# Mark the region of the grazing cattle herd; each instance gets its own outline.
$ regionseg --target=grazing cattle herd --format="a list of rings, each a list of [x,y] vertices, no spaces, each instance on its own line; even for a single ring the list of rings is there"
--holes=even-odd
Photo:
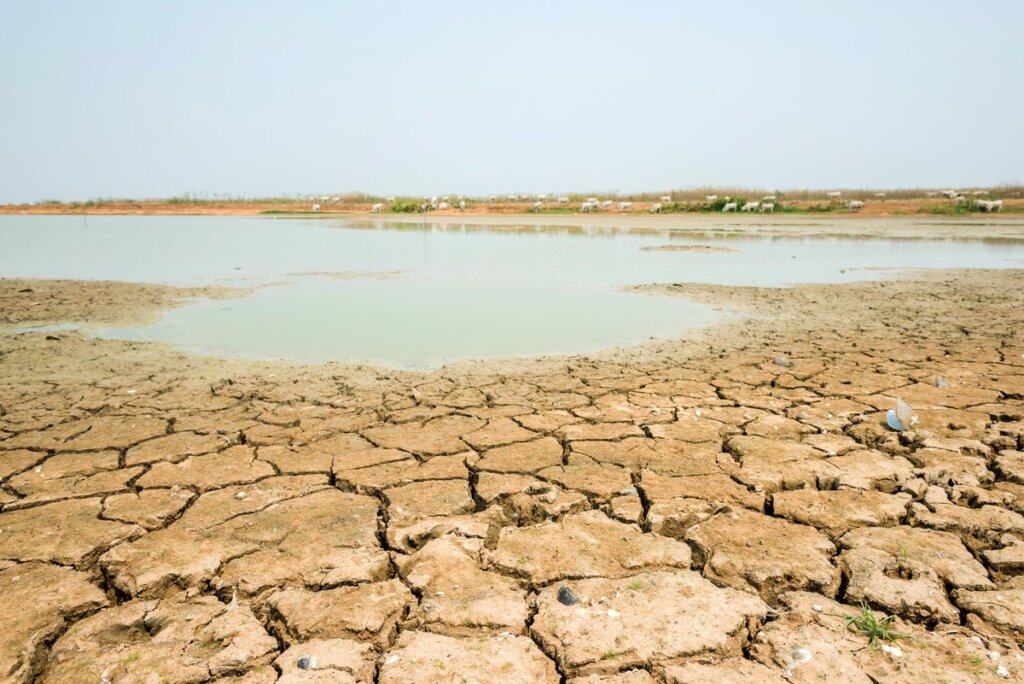
[[[704,196],[704,204],[683,200],[673,201],[673,195],[662,195],[655,201],[648,200],[635,209],[655,214],[685,211],[719,211],[723,213],[742,212],[774,213],[780,207],[788,211],[794,210],[794,204],[780,205],[777,195],[766,195],[757,200],[748,200],[708,194]],[[461,196],[444,195],[424,197],[422,202],[397,201],[395,196],[386,196],[383,201],[370,204],[371,213],[414,211],[426,212],[451,210],[466,211],[467,200]],[[924,192],[924,196],[931,198],[941,197],[955,202],[962,210],[988,213],[1001,212],[1004,206],[1003,199],[988,200],[989,190],[960,191],[949,189]],[[486,200],[478,197],[472,201],[495,203],[502,202],[529,202],[528,212],[537,213],[543,212],[550,202],[553,207],[565,207],[574,201],[567,195],[527,194],[511,193],[505,196],[489,195]],[[808,210],[844,210],[856,212],[865,208],[865,199],[843,199],[843,191],[827,191],[822,194],[829,204],[812,206]],[[620,212],[634,211],[634,202],[630,200],[616,200],[588,197],[580,202],[578,212],[589,213],[612,209],[615,205]],[[312,213],[319,213],[324,205],[352,201],[336,196],[325,195],[309,197]],[[881,202],[890,201],[886,192],[854,193]],[[808,203],[806,195],[799,200]]]

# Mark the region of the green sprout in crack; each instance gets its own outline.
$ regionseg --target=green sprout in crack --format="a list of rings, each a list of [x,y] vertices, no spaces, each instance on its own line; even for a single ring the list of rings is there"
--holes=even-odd
[[[895,619],[895,615],[889,615],[878,620],[866,602],[862,602],[860,612],[856,615],[845,615],[846,627],[849,631],[853,631],[868,637],[868,646],[873,649],[880,647],[885,642],[895,643],[898,639],[907,639],[908,636],[897,632],[892,629],[892,624]]]

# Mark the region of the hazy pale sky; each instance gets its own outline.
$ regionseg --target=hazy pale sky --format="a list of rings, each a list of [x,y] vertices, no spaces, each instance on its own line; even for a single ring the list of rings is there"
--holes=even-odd
[[[256,195],[357,191],[419,194],[661,189],[720,184],[779,188],[849,186],[969,186],[1024,181],[1024,2],[1017,0],[658,2],[345,2],[14,0],[0,3],[0,202],[217,193]]]

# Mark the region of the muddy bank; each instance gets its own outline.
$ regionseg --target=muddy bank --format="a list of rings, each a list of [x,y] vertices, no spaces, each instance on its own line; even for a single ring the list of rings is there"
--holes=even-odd
[[[195,287],[187,288],[148,284],[110,281],[83,281],[0,278],[0,324],[15,325],[20,327],[41,326],[67,323],[94,327],[111,326],[144,325],[156,321],[164,311],[198,298],[224,299],[242,296],[248,291],[239,288],[219,287]]]
[[[707,681],[1000,682],[1022,677],[1024,667],[1024,271],[910,273],[892,281],[778,289],[666,284],[644,288],[657,296],[682,296],[742,310],[750,316],[680,339],[584,357],[468,364],[423,374],[354,367],[266,364],[188,356],[159,345],[100,340],[73,333],[15,335],[0,329],[0,600],[4,606],[0,669],[13,681],[134,681],[154,673],[164,681],[381,681],[660,682]],[[53,315],[79,321],[109,314],[80,283],[50,283]],[[864,601],[905,638],[868,649],[868,636],[845,624]],[[883,422],[898,397],[911,404],[918,421],[899,434]],[[3,310],[14,320],[32,320],[30,300],[11,296]]]

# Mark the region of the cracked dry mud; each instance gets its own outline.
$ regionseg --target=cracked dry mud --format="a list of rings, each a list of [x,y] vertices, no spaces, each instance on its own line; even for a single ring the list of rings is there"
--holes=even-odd
[[[675,340],[588,357],[460,364],[427,375],[338,365],[296,366],[190,357],[158,345],[98,340],[70,331],[0,335],[0,682],[547,682],[640,684],[690,682],[1024,682],[1024,272],[916,273],[890,282],[769,289],[664,284],[644,290],[699,299],[763,314]],[[7,321],[135,319],[175,300],[176,293],[112,283],[0,281]],[[864,601],[906,638],[879,650],[845,624]],[[883,421],[898,397],[910,402],[919,419],[911,432],[896,434]],[[41,291],[51,304],[32,306]]]

